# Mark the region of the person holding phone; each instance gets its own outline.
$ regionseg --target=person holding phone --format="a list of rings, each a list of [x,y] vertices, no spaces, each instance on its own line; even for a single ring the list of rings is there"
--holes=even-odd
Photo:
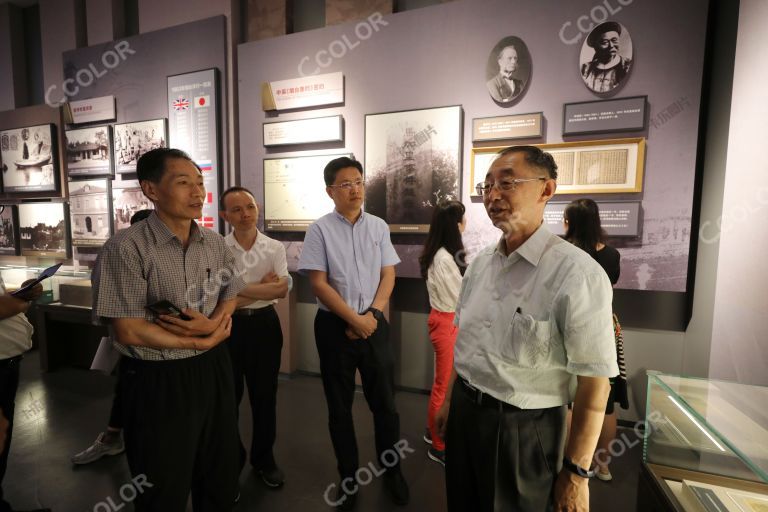
[[[28,290],[14,295],[7,293],[1,276],[0,278],[0,417],[6,421],[0,420],[0,475],[0,512],[13,512],[13,508],[3,497],[2,482],[6,473],[10,448],[12,439],[15,408],[15,398],[19,383],[21,361],[24,354],[32,348],[32,340],[33,328],[25,315],[32,302],[42,295],[42,285],[38,283]],[[35,280],[29,280],[22,283],[22,289]],[[45,512],[51,509],[37,509],[29,512]]]
[[[229,337],[237,295],[245,286],[222,236],[195,223],[201,216],[206,194],[200,169],[187,154],[177,149],[159,148],[145,153],[137,163],[137,174],[143,192],[153,203],[156,209],[146,220],[117,233],[105,243],[93,272],[93,313],[96,320],[107,324],[115,347],[123,356],[120,372],[126,452],[132,476],[145,476],[147,484],[134,502],[137,512],[184,510],[191,491],[194,511],[217,512],[232,510],[238,497],[238,438],[231,363],[226,347],[220,344]],[[155,314],[146,307],[167,300],[191,319]]]

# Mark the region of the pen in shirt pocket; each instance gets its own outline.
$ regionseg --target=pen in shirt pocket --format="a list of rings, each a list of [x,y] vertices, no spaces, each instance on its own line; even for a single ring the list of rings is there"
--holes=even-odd
[[[211,270],[210,268],[206,268],[207,279],[209,283],[210,282],[211,274]]]

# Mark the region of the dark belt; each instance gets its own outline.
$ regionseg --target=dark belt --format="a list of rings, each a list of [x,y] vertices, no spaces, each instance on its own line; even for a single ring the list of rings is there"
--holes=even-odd
[[[274,305],[270,304],[271,305],[260,308],[245,308],[237,309],[233,312],[233,316],[247,316],[245,317],[254,316],[258,316],[267,314],[275,311]]]
[[[0,368],[6,368],[11,367],[17,364],[23,359],[23,355],[19,355],[11,358],[5,359],[0,360]]]
[[[521,409],[515,406],[499,400],[492,396],[478,389],[462,378],[457,376],[460,386],[459,386],[464,392],[467,397],[475,404],[479,406],[500,410],[509,411],[520,411]]]

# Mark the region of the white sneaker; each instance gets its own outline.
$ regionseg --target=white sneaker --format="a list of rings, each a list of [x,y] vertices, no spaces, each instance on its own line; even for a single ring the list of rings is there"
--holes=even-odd
[[[607,482],[612,480],[612,475],[609,469],[605,467],[605,472],[602,471],[602,468],[598,468],[596,472],[595,473],[596,478],[600,479],[599,480]]]
[[[122,435],[120,435],[117,442],[109,444],[103,441],[105,433],[101,432],[98,436],[94,443],[85,450],[77,454],[72,457],[72,463],[78,465],[88,464],[108,455],[116,455],[122,453],[125,449]]]

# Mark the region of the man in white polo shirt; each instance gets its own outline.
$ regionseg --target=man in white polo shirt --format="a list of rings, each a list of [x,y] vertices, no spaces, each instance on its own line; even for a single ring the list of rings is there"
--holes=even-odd
[[[220,214],[235,230],[224,238],[235,259],[238,271],[248,286],[238,294],[237,308],[234,313],[231,337],[227,342],[230,352],[235,380],[236,404],[240,403],[244,390],[243,379],[247,385],[252,414],[253,429],[250,456],[250,464],[269,488],[277,489],[283,485],[284,475],[277,465],[272,451],[276,435],[276,404],[277,384],[283,339],[280,323],[274,305],[278,299],[286,296],[290,288],[291,278],[287,269],[286,251],[282,243],[267,236],[257,230],[259,211],[253,195],[244,187],[232,187],[225,191],[220,198]],[[241,463],[245,462],[245,449],[241,442]]]

